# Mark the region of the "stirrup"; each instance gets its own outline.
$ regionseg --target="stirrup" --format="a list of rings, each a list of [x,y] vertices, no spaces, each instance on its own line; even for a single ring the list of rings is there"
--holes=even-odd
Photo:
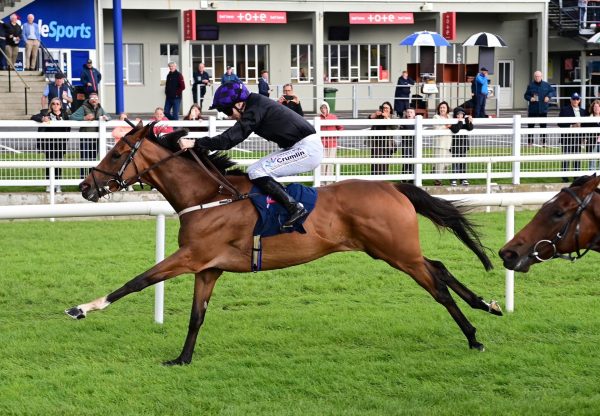
[[[283,224],[282,228],[289,228],[293,227],[295,223],[305,218],[308,214],[308,212],[301,203],[298,203],[297,206],[298,209],[292,214],[291,214],[289,219]]]

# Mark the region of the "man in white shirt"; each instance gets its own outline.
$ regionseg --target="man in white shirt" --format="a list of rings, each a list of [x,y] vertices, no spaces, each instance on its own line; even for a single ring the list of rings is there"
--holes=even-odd
[[[567,133],[561,135],[560,142],[564,154],[574,154],[583,152],[581,148],[584,140],[584,135],[580,133]],[[559,114],[559,117],[587,117],[588,114],[585,108],[580,107],[581,98],[579,94],[575,92],[570,96],[570,103],[562,107]],[[562,160],[562,171],[568,171],[570,163],[574,163],[572,167],[574,171],[580,171],[580,160]],[[577,122],[578,123],[558,123],[559,127],[566,128],[576,128],[581,127],[581,123]],[[563,176],[562,181],[566,183],[570,182],[569,178]]]

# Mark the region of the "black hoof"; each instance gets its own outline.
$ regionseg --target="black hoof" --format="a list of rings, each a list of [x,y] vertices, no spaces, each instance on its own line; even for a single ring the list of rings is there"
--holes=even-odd
[[[173,366],[178,365],[180,366],[185,365],[189,365],[191,362],[191,360],[184,360],[180,358],[182,357],[179,357],[176,359],[163,362],[163,365],[166,366]]]
[[[503,316],[502,310],[498,303],[494,300],[491,300],[489,307],[489,312],[494,315],[499,316]]]
[[[469,347],[471,348],[469,349],[475,349],[482,352],[486,350],[485,349],[484,345],[476,341],[471,343],[470,343]]]
[[[82,319],[86,317],[86,314],[79,308],[77,307],[73,307],[65,311],[65,313],[72,318],[77,320]]]

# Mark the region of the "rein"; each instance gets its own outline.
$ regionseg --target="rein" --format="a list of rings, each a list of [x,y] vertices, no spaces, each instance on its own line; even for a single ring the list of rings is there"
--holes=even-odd
[[[141,184],[141,177],[166,162],[188,150],[189,149],[181,149],[165,158],[158,161],[142,171],[138,171],[134,158],[146,137],[144,137],[133,145],[124,137],[122,139],[131,149],[130,153],[117,173],[111,173],[95,167],[90,170],[97,190],[101,189],[95,178],[94,172],[97,171],[110,177],[111,178],[104,187],[107,194],[111,192],[108,185],[113,181],[117,183],[119,189],[123,189],[139,180]],[[235,187],[214,165],[209,159],[204,159],[204,163],[194,151],[190,151],[191,155],[206,174],[219,185],[219,194],[224,189],[234,198],[224,199],[206,204],[202,204],[186,208],[178,213],[178,217],[189,212],[230,204],[230,203],[248,198],[249,194],[241,194]],[[132,162],[137,173],[127,179],[123,179],[123,175],[126,169]]]
[[[578,204],[577,209],[565,224],[559,232],[558,231],[552,240],[541,240],[536,243],[530,256],[536,258],[538,261],[543,262],[556,258],[560,258],[574,262],[587,254],[595,244],[600,241],[600,234],[590,241],[582,254],[579,243],[580,229],[580,219],[583,212],[589,205],[595,193],[595,190],[588,194],[583,200],[577,196],[573,190],[569,188],[563,188],[560,192],[565,192],[571,196]],[[556,246],[566,235],[572,223],[575,223],[575,256],[572,251],[566,254],[559,253]],[[542,244],[547,244],[551,246],[553,251],[552,256],[547,258],[543,258],[539,256],[538,247]]]

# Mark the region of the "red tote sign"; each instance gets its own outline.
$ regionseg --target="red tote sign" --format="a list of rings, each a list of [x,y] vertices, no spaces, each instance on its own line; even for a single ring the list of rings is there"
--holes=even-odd
[[[287,24],[287,12],[256,11],[240,10],[242,11],[217,11],[217,23],[230,23],[253,24]]]
[[[183,12],[183,20],[184,40],[196,40],[196,12],[193,10],[187,10]]]
[[[447,12],[442,14],[442,36],[448,40],[456,40],[456,12]]]
[[[349,13],[349,24],[364,24],[368,25],[377,24],[414,24],[414,18],[413,13],[380,13],[360,12],[355,13]]]

